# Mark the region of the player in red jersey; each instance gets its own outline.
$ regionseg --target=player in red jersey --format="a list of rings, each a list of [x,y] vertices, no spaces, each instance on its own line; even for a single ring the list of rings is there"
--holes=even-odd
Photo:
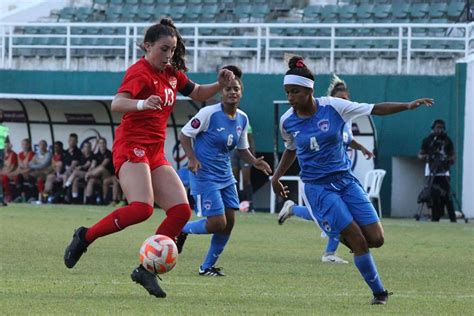
[[[31,142],[29,138],[23,139],[21,144],[22,150],[18,155],[18,167],[15,171],[11,176],[15,183],[16,187],[16,191],[19,192],[19,196],[15,200],[15,202],[26,202],[27,198],[26,189],[24,185],[25,177],[27,177],[29,170],[30,170],[28,165],[35,155],[34,151],[32,151]]]
[[[112,103],[112,111],[125,113],[118,129],[113,147],[113,159],[115,171],[123,191],[130,204],[117,209],[89,228],[81,227],[76,230],[70,243],[66,249],[64,259],[67,267],[72,268],[93,241],[100,237],[117,232],[128,226],[144,221],[152,215],[154,202],[166,211],[166,217],[155,232],[176,239],[191,216],[191,211],[184,187],[175,171],[165,159],[164,150],[167,122],[175,103],[177,92],[197,101],[205,101],[217,93],[228,82],[234,78],[234,74],[228,70],[220,70],[217,82],[200,86],[186,77],[185,48],[182,37],[170,19],[162,19],[159,23],[152,26],[147,30],[143,42],[140,46],[146,55],[128,69]],[[166,293],[161,289],[154,274],[147,271],[143,266],[139,265],[132,273],[132,280],[140,284],[152,295],[165,298]]]

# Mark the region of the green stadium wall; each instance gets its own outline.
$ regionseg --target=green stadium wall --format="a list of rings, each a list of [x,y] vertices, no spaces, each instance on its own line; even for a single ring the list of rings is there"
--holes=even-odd
[[[408,101],[422,97],[431,97],[435,99],[435,106],[385,117],[374,117],[378,137],[377,168],[388,170],[382,190],[383,209],[389,214],[391,200],[392,156],[416,156],[423,138],[429,133],[432,121],[437,118],[442,118],[446,121],[448,133],[454,142],[457,156],[457,161],[452,171],[452,183],[456,192],[462,192],[462,150],[463,146],[466,69],[465,64],[457,64],[455,76],[352,75],[342,76],[349,86],[352,100],[374,103],[384,101]],[[113,95],[121,81],[124,73],[106,72],[57,72],[35,71],[7,71],[0,71],[0,93],[34,94],[89,95]],[[244,95],[241,108],[248,113],[253,126],[257,149],[261,152],[272,152],[273,148],[274,113],[273,100],[286,100],[282,85],[282,75],[245,74],[244,79]],[[315,95],[325,94],[330,80],[329,74],[316,77]],[[207,83],[215,81],[217,75],[190,73],[190,78],[199,83]]]

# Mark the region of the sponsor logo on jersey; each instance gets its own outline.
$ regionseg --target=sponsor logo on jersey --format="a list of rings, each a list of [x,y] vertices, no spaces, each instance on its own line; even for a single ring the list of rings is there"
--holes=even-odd
[[[318,126],[321,131],[326,132],[329,130],[330,124],[328,119],[323,119],[317,122]]]
[[[138,157],[144,157],[145,155],[145,151],[143,149],[139,148],[134,148],[133,150],[134,154]]]
[[[153,84],[156,85],[158,84],[158,81],[157,80],[153,80]]]
[[[240,136],[242,132],[242,127],[241,126],[237,126],[236,128],[236,132],[238,136]]]
[[[191,121],[191,126],[196,129],[200,127],[201,123],[199,119],[195,118]]]
[[[219,132],[220,132],[222,131],[226,129],[223,127],[215,129]]]
[[[292,133],[293,137],[296,138],[297,136],[300,132],[301,131],[296,131]]]
[[[172,75],[169,79],[169,82],[172,88],[175,89],[176,89],[177,83],[177,78],[173,76]]]
[[[212,205],[212,201],[210,200],[205,200],[203,203],[203,208],[206,210],[210,210]]]
[[[322,223],[322,225],[323,229],[327,232],[330,232],[331,231],[331,227],[328,221],[326,220],[325,219]]]

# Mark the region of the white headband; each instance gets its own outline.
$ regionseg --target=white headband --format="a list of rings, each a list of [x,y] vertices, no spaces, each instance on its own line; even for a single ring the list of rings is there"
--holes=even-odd
[[[308,78],[302,76],[296,75],[285,75],[284,78],[284,85],[289,85],[289,84],[293,85],[297,85],[305,87],[310,88],[312,89],[314,85],[314,81]]]

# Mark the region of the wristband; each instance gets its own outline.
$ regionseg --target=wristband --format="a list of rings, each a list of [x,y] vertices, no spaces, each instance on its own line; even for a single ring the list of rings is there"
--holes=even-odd
[[[136,105],[137,110],[140,111],[144,110],[144,104],[145,100],[138,100],[137,104]]]

